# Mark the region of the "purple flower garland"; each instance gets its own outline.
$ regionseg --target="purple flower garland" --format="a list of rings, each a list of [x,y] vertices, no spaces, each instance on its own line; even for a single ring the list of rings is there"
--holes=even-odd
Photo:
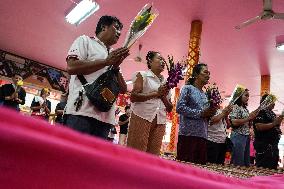
[[[183,75],[182,71],[184,67],[183,65],[179,63],[179,62],[175,64],[173,58],[173,57],[168,56],[168,63],[166,62],[165,61],[168,72],[168,76],[166,84],[168,88],[168,89],[172,89],[172,88],[176,87],[180,80],[183,80]]]
[[[218,108],[222,102],[222,99],[219,91],[218,88],[215,83],[213,85],[209,85],[206,89],[206,93],[208,100],[210,104],[210,107],[214,108]]]

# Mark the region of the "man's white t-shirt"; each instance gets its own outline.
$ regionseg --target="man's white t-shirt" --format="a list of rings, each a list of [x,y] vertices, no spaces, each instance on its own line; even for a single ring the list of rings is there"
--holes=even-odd
[[[112,107],[108,112],[101,112],[95,108],[84,94],[81,108],[77,111],[74,109],[76,108],[74,104],[79,96],[79,92],[82,88],[82,85],[77,76],[78,75],[71,75],[69,86],[69,93],[66,108],[66,114],[77,115],[85,116],[94,118],[100,121],[114,125],[115,123],[115,103]],[[76,58],[79,60],[85,60],[92,61],[102,59],[106,59],[108,55],[108,50],[104,44],[98,39],[94,37],[89,37],[84,35],[77,38],[73,43],[68,53],[67,59],[71,57]],[[108,67],[105,67],[93,73],[88,75],[84,75],[88,83],[91,83],[97,79],[101,75],[106,72]]]

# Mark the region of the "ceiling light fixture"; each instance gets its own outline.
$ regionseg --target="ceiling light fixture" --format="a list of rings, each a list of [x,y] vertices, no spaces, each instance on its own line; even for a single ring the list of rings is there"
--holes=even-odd
[[[90,16],[101,7],[96,3],[91,0],[83,0],[78,4],[77,4],[75,8],[74,8],[69,12],[65,18],[67,19],[65,20],[71,24],[73,24],[78,25]]]
[[[132,80],[127,80],[126,83],[127,85],[132,84],[133,84]]]
[[[275,47],[280,51],[284,51],[284,43],[280,44],[279,44]]]
[[[279,35],[281,36],[277,36],[276,39],[276,46],[277,50],[282,51],[284,51],[284,35]]]

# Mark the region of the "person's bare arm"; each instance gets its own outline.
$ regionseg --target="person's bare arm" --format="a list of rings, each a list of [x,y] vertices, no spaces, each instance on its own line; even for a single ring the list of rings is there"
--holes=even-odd
[[[93,61],[83,60],[79,60],[75,58],[71,58],[67,59],[67,72],[71,75],[87,75],[95,72],[105,67],[105,66],[109,66],[113,65],[117,67],[121,64],[124,59],[129,55],[129,50],[126,48],[120,48],[111,52],[106,59],[97,60]]]
[[[130,100],[133,102],[143,102],[154,98],[158,98],[160,96],[158,92],[144,93],[142,93],[143,89],[143,78],[141,74],[139,72],[137,75],[137,78],[133,84],[133,89],[131,93]]]
[[[221,113],[212,117],[210,121],[211,121],[212,124],[218,123],[218,122],[227,117],[232,110],[233,109],[233,105],[229,105],[223,109]]]
[[[219,122],[225,117],[225,113],[223,112],[220,113],[220,114],[213,116],[210,120],[212,124],[218,123]]]
[[[118,121],[118,125],[120,125],[120,126],[125,124],[129,122],[129,119],[128,119],[124,121]]]
[[[46,103],[47,102],[43,103],[42,107],[44,108],[45,112],[45,113],[49,115],[50,114],[50,110],[47,105]]]
[[[268,130],[272,128],[278,126],[276,125],[280,125],[283,119],[283,116],[280,116],[276,118],[275,119],[272,123],[265,123],[267,124],[263,123],[256,123],[255,125],[257,130],[262,131]]]
[[[168,112],[171,112],[173,108],[173,106],[170,100],[170,99],[167,98],[167,96],[163,96],[161,99],[164,104],[166,108],[167,113]]]
[[[259,111],[258,109],[254,111],[252,111],[249,115],[249,117],[242,119],[233,119],[231,120],[233,125],[236,126],[240,126],[248,122],[253,120],[257,115]]]
[[[55,111],[56,115],[63,115],[64,111],[65,110],[57,110]]]
[[[78,60],[74,58],[69,58],[67,61],[67,72],[71,75],[87,75],[97,71],[107,66],[107,64],[106,60],[86,61],[88,60]]]

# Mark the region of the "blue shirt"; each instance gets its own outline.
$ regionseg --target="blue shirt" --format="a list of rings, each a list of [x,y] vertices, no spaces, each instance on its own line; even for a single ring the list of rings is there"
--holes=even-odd
[[[177,103],[176,111],[180,114],[179,123],[179,135],[190,136],[194,136],[203,138],[207,139],[207,135],[208,123],[207,119],[202,118],[201,115],[202,111],[208,107],[209,107],[209,105],[207,97],[205,93],[192,85],[186,85],[182,88],[181,93],[179,99]]]

